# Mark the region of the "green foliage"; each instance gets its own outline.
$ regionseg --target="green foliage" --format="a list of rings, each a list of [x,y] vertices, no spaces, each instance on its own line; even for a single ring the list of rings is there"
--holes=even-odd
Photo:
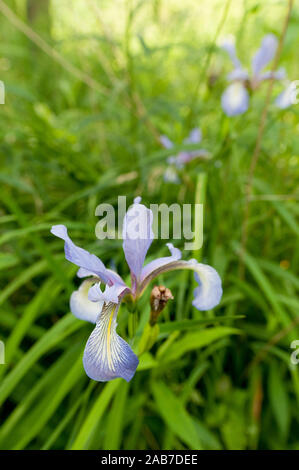
[[[298,204],[299,155],[298,132],[299,105],[280,112],[271,104],[253,184],[253,196],[250,201],[249,234],[245,258],[246,278],[239,277],[241,234],[244,221],[245,186],[264,102],[266,85],[255,92],[246,115],[231,118],[224,116],[219,103],[230,65],[227,57],[217,46],[216,32],[236,35],[238,51],[246,66],[264,34],[271,32],[280,35],[286,2],[231,1],[225,17],[225,1],[131,1],[118,8],[113,2],[102,2],[100,15],[83,1],[76,0],[77,8],[70,12],[68,2],[52,0],[50,45],[69,63],[93,80],[96,86],[50,57],[1,16],[0,77],[6,84],[6,105],[0,105],[0,174],[1,194],[0,217],[0,338],[5,344],[5,365],[0,365],[0,449],[298,449],[299,366],[290,364],[290,341],[299,338],[298,315],[299,216]],[[192,273],[176,271],[160,277],[158,282],[170,288],[174,297],[160,316],[157,327],[143,349],[138,370],[130,385],[119,379],[104,384],[90,381],[83,370],[82,354],[92,327],[69,314],[69,296],[78,284],[75,267],[64,260],[62,242],[49,233],[52,224],[65,223],[77,244],[98,255],[108,267],[116,266],[120,275],[129,276],[119,240],[97,240],[94,233],[96,223],[95,208],[101,201],[117,205],[117,195],[126,195],[129,204],[139,194],[145,203],[204,203],[204,243],[201,250],[182,253],[185,260],[193,257],[216,268],[222,277],[224,294],[219,306],[212,312],[198,312],[192,305],[194,284]],[[194,126],[202,128],[203,140],[199,147],[210,151],[210,160],[193,160],[182,173],[180,186],[164,182],[163,177],[169,155],[188,147],[182,141]],[[128,339],[128,314],[134,323],[130,328],[136,350],[149,316],[149,288],[139,302],[134,317],[122,305],[118,319],[118,332]],[[297,40],[299,23],[299,5],[295,6],[280,61],[293,81],[299,77]],[[163,240],[154,241],[148,259],[167,254]],[[167,134],[177,145],[172,151],[160,148],[158,134]],[[17,15],[27,21],[18,1]],[[281,85],[274,84],[274,97],[282,90]]]

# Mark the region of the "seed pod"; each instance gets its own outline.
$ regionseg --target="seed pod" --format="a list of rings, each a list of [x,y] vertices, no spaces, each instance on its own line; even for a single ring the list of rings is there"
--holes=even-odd
[[[154,286],[151,293],[150,298],[151,313],[150,316],[150,323],[152,326],[156,324],[158,317],[162,311],[165,307],[167,303],[170,299],[173,299],[173,296],[170,290],[164,286]]]

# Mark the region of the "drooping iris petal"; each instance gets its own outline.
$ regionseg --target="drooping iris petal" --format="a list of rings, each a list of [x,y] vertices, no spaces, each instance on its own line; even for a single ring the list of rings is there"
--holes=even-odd
[[[160,141],[163,146],[167,149],[169,149],[173,147],[173,143],[167,136],[163,135],[161,136],[160,137]]]
[[[98,257],[79,247],[74,244],[68,235],[67,228],[63,225],[56,225],[51,228],[51,233],[65,241],[64,249],[66,259],[89,272],[94,274],[100,278],[104,283],[112,284],[113,278],[109,272],[105,267],[103,263]]]
[[[221,299],[222,295],[222,286],[221,279],[216,270],[210,266],[201,263],[197,263],[196,260],[191,260],[190,265],[190,269],[192,269],[196,272],[194,274],[196,282],[198,283],[198,287],[194,291],[194,299],[192,305],[199,310],[208,310],[213,308],[218,305]]]
[[[123,250],[132,275],[133,279],[138,280],[142,269],[146,254],[154,238],[154,234],[152,230],[153,216],[152,211],[135,200],[133,206],[131,206],[124,217],[123,232]]]
[[[169,264],[180,259],[182,255],[179,249],[174,247],[172,243],[166,243],[167,246],[171,252],[171,256],[158,258],[152,261],[143,267],[140,278],[141,283],[146,279],[147,283],[157,276],[158,276],[162,268],[165,268]]]
[[[98,381],[108,381],[120,377],[124,378],[126,381],[130,381],[135,373],[139,360],[130,347],[116,332],[117,325],[116,320],[119,304],[110,303],[104,305],[95,327],[88,340],[84,351],[83,364],[87,375],[92,379]]]
[[[95,279],[89,279],[84,281],[83,281],[78,290],[74,291],[71,296],[70,301],[70,308],[72,313],[78,318],[82,320],[88,321],[92,323],[96,323],[97,318],[101,312],[103,305],[104,301],[92,302],[88,297],[88,293],[91,287],[96,281]]]
[[[247,111],[249,103],[249,96],[248,92],[242,83],[236,82],[229,85],[222,95],[221,100],[222,107],[227,116],[234,116],[239,115]]]
[[[277,97],[275,101],[276,106],[281,109],[285,109],[295,103],[296,99],[296,87],[294,87],[293,83],[290,83]]]
[[[220,303],[222,295],[222,290],[221,279],[216,270],[210,266],[200,263],[195,260],[186,261],[182,260],[178,260],[167,263],[161,263],[161,265],[147,274],[140,286],[140,291],[141,293],[150,281],[157,276],[163,273],[181,269],[192,269],[195,273],[195,278],[199,285],[194,291],[194,296],[193,305],[199,310],[208,310],[213,308]]]
[[[254,77],[259,75],[262,70],[274,57],[277,49],[278,43],[276,36],[272,34],[269,34],[264,37],[262,41],[261,46],[257,51],[252,60],[252,69]]]

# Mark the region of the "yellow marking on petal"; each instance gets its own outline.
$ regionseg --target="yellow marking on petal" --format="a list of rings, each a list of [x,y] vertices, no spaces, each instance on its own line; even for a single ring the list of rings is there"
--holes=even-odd
[[[114,313],[116,306],[114,306],[111,313],[108,325],[107,334],[107,351],[108,363],[111,370],[114,370],[113,362],[112,362],[110,345],[111,335],[111,329],[112,321]]]

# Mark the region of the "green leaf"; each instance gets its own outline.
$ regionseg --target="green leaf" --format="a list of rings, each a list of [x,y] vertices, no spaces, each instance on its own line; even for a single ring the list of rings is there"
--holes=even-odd
[[[71,447],[71,450],[84,450],[89,448],[90,442],[93,437],[96,430],[113,396],[116,392],[121,383],[121,379],[116,379],[102,386],[102,390],[94,404],[91,408],[84,421],[81,427],[80,431]]]
[[[192,419],[183,406],[181,402],[165,384],[161,382],[152,383],[152,390],[158,410],[166,425],[166,429],[168,428],[191,449],[195,449],[198,450],[202,448],[201,444],[199,440],[195,425]]]
[[[120,449],[122,438],[122,434],[123,430],[125,409],[129,387],[129,383],[122,381],[118,388],[114,397],[112,405],[107,418],[107,427],[105,431],[104,443],[103,448],[109,450],[116,450]]]
[[[37,361],[44,354],[52,349],[64,339],[82,326],[78,320],[71,314],[64,317],[60,320],[49,330],[46,333],[23,357],[13,370],[5,377],[0,386],[0,406],[6,399],[17,384],[21,381],[24,376]]]
[[[289,399],[287,389],[287,383],[281,372],[281,368],[275,363],[270,364],[270,369],[268,383],[268,391],[270,404],[276,421],[278,426],[278,430],[281,434],[284,439],[286,439],[288,434],[289,427],[290,421],[290,414]]]
[[[242,332],[236,328],[226,327],[215,327],[213,328],[208,328],[203,330],[192,332],[185,334],[182,338],[175,342],[171,344],[166,353],[163,357],[163,360],[168,362],[176,360],[186,353],[190,351],[199,349],[204,347],[226,336],[235,334],[239,334]]]

